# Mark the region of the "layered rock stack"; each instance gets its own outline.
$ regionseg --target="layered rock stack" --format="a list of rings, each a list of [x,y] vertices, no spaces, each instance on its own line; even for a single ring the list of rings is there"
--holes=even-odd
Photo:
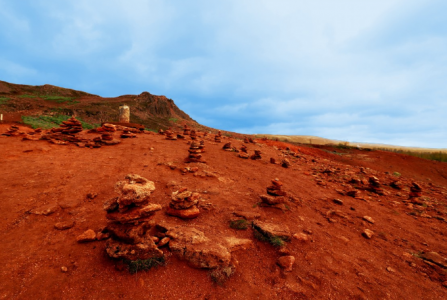
[[[184,219],[189,219],[196,218],[200,213],[198,206],[199,198],[199,194],[188,191],[187,188],[183,188],[171,194],[171,201],[167,209],[166,214]]]
[[[200,162],[204,163],[205,162],[201,160],[202,156],[202,154],[201,156],[202,151],[200,148],[200,144],[195,141],[193,141],[190,146],[189,151],[188,149],[189,155],[185,160],[186,163],[196,162]]]
[[[105,132],[101,135],[101,139],[105,141],[109,141],[113,140],[113,134],[109,132]]]
[[[270,163],[272,164],[276,164],[276,159],[274,158],[270,158]]]
[[[242,145],[240,149],[240,151],[244,153],[248,153],[248,148],[244,145]]]
[[[22,134],[24,134],[24,132],[20,132],[18,126],[13,125],[9,127],[8,131],[2,134],[2,135],[7,136],[18,136]]]
[[[53,133],[59,132],[63,134],[69,135],[73,135],[82,131],[82,126],[81,122],[76,119],[76,118],[72,116],[71,118],[66,121],[63,121],[59,128],[52,128],[51,131]]]
[[[410,192],[409,197],[410,199],[414,198],[418,198],[422,196],[422,188],[418,183],[414,182],[412,182],[412,186],[410,188]]]
[[[232,145],[231,142],[227,142],[229,143],[225,143],[222,149],[226,151],[233,151]]]
[[[184,128],[183,136],[184,135],[190,135],[190,128],[188,128],[188,127],[185,123]]]
[[[197,135],[195,130],[191,130],[190,135],[190,136],[192,140],[196,140],[197,139]]]
[[[261,151],[259,150],[254,150],[255,153],[250,157],[252,160],[257,160],[262,158],[261,155]]]
[[[244,139],[244,143],[249,143],[249,140],[246,136]]]
[[[169,129],[165,131],[165,135],[167,140],[177,140],[177,137],[171,129]]]
[[[217,135],[215,135],[215,142],[220,143],[221,143],[222,139],[222,135],[220,131],[219,130]]]
[[[370,176],[368,180],[369,184],[369,189],[373,192],[377,194],[382,195],[384,194],[384,192],[381,186],[380,182],[378,178],[374,176]]]
[[[150,194],[155,190],[154,182],[135,174],[130,174],[126,176],[124,181],[121,181],[116,184],[116,189],[119,194],[119,196],[104,203],[104,208],[107,212],[106,218],[109,222],[106,229],[110,234],[111,238],[106,242],[106,252],[112,258],[130,260],[145,260],[151,258],[163,256],[163,252],[154,244],[154,238],[150,236],[149,229],[152,227],[151,220],[156,211],[161,210],[161,205],[150,203]]]
[[[205,152],[205,144],[204,140],[201,140],[199,146],[199,148],[202,154],[203,153]]]
[[[160,135],[164,135],[165,134],[164,130],[160,128],[158,131],[158,132]]]
[[[278,180],[280,179],[274,179],[270,182],[272,182],[272,186],[267,187],[267,194],[269,195],[260,195],[261,200],[263,204],[273,206],[281,204],[285,202],[285,200],[286,192],[282,190],[283,183]]]
[[[177,134],[177,139],[185,139],[185,136],[180,134]]]
[[[121,135],[121,138],[136,138],[136,134],[132,133],[130,130],[126,129],[125,129]]]

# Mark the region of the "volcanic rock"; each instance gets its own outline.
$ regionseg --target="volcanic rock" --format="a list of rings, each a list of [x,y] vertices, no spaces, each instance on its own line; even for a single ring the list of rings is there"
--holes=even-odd
[[[72,228],[75,224],[75,222],[73,221],[67,221],[63,222],[59,222],[54,225],[54,228],[58,230],[64,230]]]
[[[220,143],[222,139],[222,135],[220,131],[219,130],[217,135],[215,135],[215,142]]]
[[[287,225],[276,224],[272,223],[262,222],[257,220],[253,222],[253,228],[258,231],[265,236],[269,238],[277,237],[287,241],[291,239],[291,234],[289,229]]]
[[[172,193],[171,197],[171,201],[168,208],[166,212],[169,215],[174,216],[185,219],[189,219],[196,218],[200,214],[200,210],[198,208],[198,200],[200,195],[198,193],[194,193],[186,190],[188,188],[183,188],[179,190]]]
[[[190,136],[192,140],[196,140],[197,138],[197,134],[195,130],[191,130],[190,135]]]
[[[165,131],[166,139],[169,140],[177,140],[177,137],[174,132],[169,129]]]
[[[278,258],[277,263],[280,267],[284,269],[284,271],[292,271],[292,268],[295,261],[295,257],[293,256],[283,256]]]
[[[89,229],[82,234],[77,237],[77,242],[81,243],[85,242],[89,242],[97,240],[96,239],[96,233],[91,229]]]
[[[185,124],[184,126],[184,130],[183,135],[184,135],[187,136],[185,135],[190,135],[190,128],[187,128],[189,127]]]
[[[202,155],[199,153],[202,153],[202,149],[201,151],[200,146],[196,141],[193,141],[190,146],[189,151],[188,149],[189,155],[185,160],[186,163],[197,162],[205,163],[205,161],[201,160]]]
[[[290,161],[286,158],[285,157],[282,161],[281,165],[282,167],[287,168],[291,166],[291,165]]]
[[[410,188],[410,192],[409,197],[410,199],[413,198],[421,197],[422,195],[422,188],[418,183],[414,182],[412,182],[412,186]]]
[[[375,233],[371,230],[367,229],[365,229],[362,233],[363,236],[368,239],[371,239],[374,234]]]
[[[222,149],[226,151],[231,151],[233,150],[231,142],[227,142],[229,143],[225,143]]]

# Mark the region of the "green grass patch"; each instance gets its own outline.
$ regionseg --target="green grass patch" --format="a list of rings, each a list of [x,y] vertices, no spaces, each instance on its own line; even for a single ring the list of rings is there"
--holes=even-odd
[[[34,95],[27,94],[18,96],[20,98],[35,98],[38,96]]]
[[[52,95],[48,95],[46,96],[40,96],[40,98],[46,100],[46,101],[50,101],[58,103],[63,103],[71,105],[76,104],[81,102],[73,100],[77,98],[73,97],[69,97]]]
[[[22,116],[22,119],[25,124],[29,125],[33,128],[51,129],[52,128],[59,127],[60,124],[64,121],[68,120],[71,117],[64,115],[57,115],[53,116]],[[86,129],[92,129],[100,126],[98,125],[100,124],[92,124],[85,122],[81,119],[77,118],[81,123],[83,128]]]
[[[248,224],[247,220],[243,219],[239,219],[241,220],[234,220],[229,222],[230,224],[229,223],[230,228],[236,229],[239,230],[246,230],[248,228]]]
[[[401,175],[401,173],[397,172],[393,172],[393,174],[391,175],[398,177],[402,176]]]
[[[6,102],[11,98],[5,97],[0,97],[0,105],[5,104],[6,104]]]
[[[265,242],[267,242],[276,247],[281,247],[285,245],[285,241],[281,238],[277,236],[270,237],[266,236],[260,232],[258,230],[253,228],[254,237],[260,241]]]
[[[147,271],[154,267],[164,265],[165,261],[165,257],[160,257],[162,258],[152,258],[144,260],[139,260],[133,261],[127,260],[129,261],[123,261],[128,265],[129,271],[132,275],[140,271]]]
[[[178,118],[169,118],[169,121],[175,123],[179,122],[178,121]]]
[[[209,274],[213,282],[221,286],[222,286],[234,272],[233,268],[231,266],[227,266],[227,267],[218,268],[211,270]]]

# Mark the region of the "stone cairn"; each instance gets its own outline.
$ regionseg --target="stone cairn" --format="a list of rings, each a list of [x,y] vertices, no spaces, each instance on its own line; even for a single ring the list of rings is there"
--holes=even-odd
[[[272,164],[276,164],[276,159],[274,158],[270,158],[270,163]]]
[[[158,132],[160,135],[164,135],[165,134],[164,130],[160,128],[158,131]]]
[[[248,150],[246,146],[244,145],[242,145],[240,149],[240,154],[239,152],[238,157],[245,159],[248,159],[249,157]]]
[[[177,140],[177,138],[174,132],[169,128],[169,129],[165,131],[165,135],[167,140]]]
[[[121,135],[121,138],[135,138],[137,137],[135,133],[132,133],[132,131],[128,129],[124,129]]]
[[[192,140],[197,140],[197,134],[195,130],[191,130],[190,135],[190,136]]]
[[[201,213],[198,207],[199,197],[199,193],[191,192],[186,189],[188,188],[182,188],[177,191],[172,193],[171,197],[171,201],[167,209],[166,214],[184,219],[192,219],[197,217]]]
[[[200,148],[200,144],[195,141],[193,141],[190,146],[189,151],[188,149],[189,155],[185,160],[186,163],[196,162],[200,162],[205,163],[205,161],[201,160],[202,156],[202,154],[201,156],[202,151]]]
[[[233,151],[232,145],[231,142],[227,142],[229,143],[225,143],[222,149],[226,151]]]
[[[220,131],[219,130],[217,135],[215,135],[215,142],[217,143],[221,143],[222,139],[222,135]]]
[[[190,131],[191,131],[189,127],[188,129],[188,127],[185,123],[184,128],[183,136],[184,135],[187,136],[185,135],[190,135]]]
[[[53,128],[42,137],[42,139],[47,140],[55,144],[62,144],[64,145],[70,142],[73,143],[79,143],[83,144],[85,142],[89,142],[89,140],[79,138],[75,135],[82,131],[82,124],[74,117],[72,117],[66,121],[63,121],[59,128]],[[90,141],[92,145],[95,143]],[[101,147],[99,145],[94,147]]]
[[[24,132],[20,132],[18,126],[13,125],[9,127],[8,131],[2,134],[4,136],[18,136],[22,134],[24,134]]]
[[[205,152],[205,144],[204,140],[201,140],[199,146],[199,148],[202,154],[203,153]]]
[[[244,139],[244,143],[249,143],[249,140],[246,136]]]
[[[381,186],[380,182],[378,178],[374,176],[370,176],[368,180],[369,184],[369,189],[373,192],[380,195],[384,195],[384,192],[382,187]]]
[[[267,187],[267,194],[269,195],[260,195],[261,200],[263,205],[269,206],[273,206],[281,204],[285,202],[285,196],[287,195],[285,191],[282,190],[283,183],[279,181],[279,179],[275,178],[277,179],[272,180],[272,186]]]
[[[412,182],[412,186],[410,188],[409,198],[411,199],[414,198],[418,198],[422,196],[422,188],[418,183],[414,182]]]
[[[162,210],[159,204],[149,203],[151,194],[155,189],[154,182],[135,174],[130,174],[125,177],[125,180],[117,183],[116,188],[119,196],[105,202],[104,208],[107,212],[106,218],[109,222],[105,231],[109,232],[111,237],[106,244],[106,251],[110,258],[130,260],[132,261],[139,260],[143,260],[156,257],[162,257],[163,253],[154,242],[158,238],[150,237],[149,230],[153,225],[151,220],[156,211]]]
[[[261,155],[261,151],[259,150],[254,150],[255,153],[250,157],[252,160],[257,160],[262,158]]]
[[[283,160],[282,158],[281,166],[285,168],[289,168],[291,165],[290,161],[286,158],[284,158]]]
[[[73,115],[71,118],[66,121],[63,121],[59,128],[52,128],[50,131],[54,133],[59,132],[63,134],[69,135],[73,135],[82,131],[82,126],[81,122],[77,120]]]

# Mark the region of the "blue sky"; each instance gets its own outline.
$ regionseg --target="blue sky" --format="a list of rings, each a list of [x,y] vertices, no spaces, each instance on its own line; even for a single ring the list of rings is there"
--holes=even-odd
[[[174,0],[157,1],[69,0],[60,1],[38,0],[0,0],[0,80],[31,85],[51,84],[85,91],[103,96],[116,96],[124,94],[138,94],[145,91],[173,99],[178,106],[200,123],[215,128],[246,133],[313,135],[340,140],[438,148],[447,148],[447,1],[437,0],[336,0],[318,0],[312,1],[290,0],[265,1],[261,0],[190,1]]]

